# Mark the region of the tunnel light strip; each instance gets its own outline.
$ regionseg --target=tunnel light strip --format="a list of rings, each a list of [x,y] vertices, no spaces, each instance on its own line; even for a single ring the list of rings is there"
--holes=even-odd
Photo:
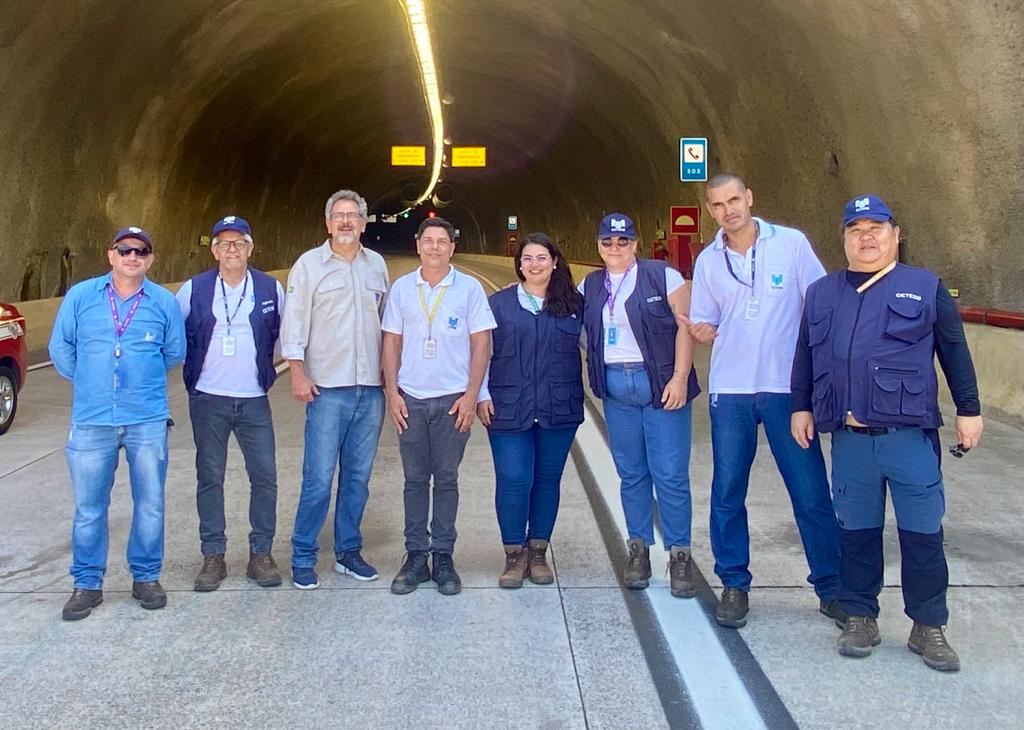
[[[443,114],[438,82],[424,0],[402,0],[402,4],[411,31],[414,49],[418,60],[425,101],[427,106],[431,122],[433,153],[431,176],[425,190],[410,207],[415,207],[429,198],[432,194],[440,178],[442,164],[444,132]]]

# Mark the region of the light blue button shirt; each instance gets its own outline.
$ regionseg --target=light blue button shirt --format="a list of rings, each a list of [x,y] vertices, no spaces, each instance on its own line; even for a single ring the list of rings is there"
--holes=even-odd
[[[170,415],[166,393],[167,371],[181,363],[185,355],[184,323],[174,296],[165,288],[145,278],[143,283],[143,298],[120,341],[121,357],[115,357],[116,337],[107,289],[112,277],[108,274],[79,283],[69,290],[58,312],[49,343],[50,356],[58,373],[73,383],[72,424],[123,426],[166,419]],[[122,324],[132,305],[136,295],[122,301],[115,291],[114,300]]]
[[[754,260],[754,286],[751,290],[751,250],[742,256],[726,248],[721,229],[711,244],[700,253],[695,264],[690,314],[691,321],[716,325],[719,333],[713,342],[708,392],[730,394],[789,393],[792,362],[806,290],[811,283],[826,274],[804,233],[755,218],[759,227]],[[757,299],[757,316],[751,319],[747,315],[750,298]],[[725,256],[730,256],[734,277],[729,271]]]

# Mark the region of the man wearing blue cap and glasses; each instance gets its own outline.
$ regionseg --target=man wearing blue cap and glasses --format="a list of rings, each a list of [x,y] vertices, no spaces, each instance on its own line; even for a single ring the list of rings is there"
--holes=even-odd
[[[283,288],[274,278],[247,265],[254,243],[249,222],[232,214],[217,221],[212,228],[211,251],[218,265],[184,283],[176,296],[185,322],[187,352],[183,374],[189,397],[189,407],[196,449],[197,503],[203,564],[193,586],[197,592],[215,591],[227,574],[224,493],[228,438],[233,432],[242,452],[250,484],[250,526],[247,577],[263,587],[281,585],[281,576],[271,552],[276,526],[277,487],[274,430],[267,392],[275,381],[274,353],[279,333],[284,297]]]
[[[887,484],[895,511],[902,558],[902,588],[906,614],[914,621],[907,648],[922,656],[926,665],[939,671],[958,671],[959,658],[946,639],[948,570],[943,548],[942,520],[945,504],[937,430],[943,423],[937,397],[936,354],[945,374],[957,411],[955,426],[959,455],[978,444],[983,428],[975,374],[957,308],[938,275],[896,262],[900,231],[887,204],[875,195],[864,195],[848,201],[844,211],[844,248],[850,266],[815,282],[808,289],[792,371],[792,436],[805,449],[812,444],[815,431],[832,433],[833,496],[841,538],[840,605],[850,616],[836,646],[841,655],[865,658],[881,640],[876,620],[879,613],[878,597],[883,581],[883,530]]]
[[[182,361],[185,350],[182,318],[170,292],[145,277],[154,260],[151,239],[145,231],[135,226],[118,230],[107,253],[112,272],[74,285],[67,293],[58,312],[48,348],[57,373],[73,383],[71,428],[65,451],[76,502],[72,538],[74,592],[63,608],[64,620],[81,620],[103,601],[102,585],[106,570],[108,547],[108,508],[120,451],[124,447],[130,471],[131,491],[134,506],[126,556],[133,579],[132,594],[146,610],[165,607],[167,596],[159,582],[164,550],[164,488],[167,468],[169,412],[166,389],[166,372]]]

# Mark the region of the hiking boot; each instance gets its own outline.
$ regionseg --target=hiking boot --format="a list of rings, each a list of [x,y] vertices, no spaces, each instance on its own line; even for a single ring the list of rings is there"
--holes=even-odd
[[[437,590],[444,595],[455,595],[461,591],[461,580],[454,568],[453,557],[451,553],[442,553],[434,552],[432,559],[432,578],[437,584]]]
[[[71,596],[63,607],[62,616],[63,620],[72,621],[83,619],[89,615],[92,609],[100,605],[103,601],[103,595],[100,589],[95,590],[75,588]]]
[[[354,550],[341,553],[337,557],[335,567],[335,571],[341,574],[348,575],[360,581],[372,581],[378,579],[378,574],[375,568],[369,564],[363,559],[359,550]]]
[[[504,570],[499,578],[499,587],[513,589],[521,588],[528,569],[529,553],[526,547],[518,545],[505,545],[505,565]]]
[[[246,573],[247,577],[262,587],[272,587],[281,585],[282,578],[277,565],[271,553],[258,553],[250,552],[249,560]]]
[[[320,585],[317,573],[313,567],[300,567],[292,566],[292,572],[293,586],[300,590],[310,590],[317,589]]]
[[[716,610],[715,618],[717,623],[721,626],[729,628],[740,628],[746,625],[749,608],[748,592],[735,588],[728,587],[723,589],[722,595]]]
[[[198,592],[208,592],[216,590],[222,581],[226,576],[226,568],[225,559],[223,554],[205,556],[201,569],[194,582],[194,590]]]
[[[623,584],[629,589],[644,589],[648,587],[651,574],[651,567],[648,548],[642,539],[628,539],[627,544],[629,553],[627,563],[623,572]]]
[[[693,576],[693,565],[689,547],[672,547],[670,551],[670,560],[668,566],[670,578],[670,585],[671,595],[678,598],[693,598],[696,594],[696,587]]]
[[[820,599],[819,606],[819,612],[824,615],[834,620],[836,626],[841,629],[845,630],[849,616],[842,608],[838,599]]]
[[[132,594],[133,598],[138,599],[142,608],[149,610],[159,609],[165,607],[167,602],[167,595],[158,580],[151,581],[137,582],[133,581],[132,588]]]
[[[429,580],[431,576],[427,564],[428,553],[424,551],[409,551],[404,562],[392,582],[390,588],[392,593],[401,595],[410,593],[417,589],[418,585]]]
[[[845,656],[860,658],[870,656],[873,647],[881,644],[880,633],[875,619],[868,616],[851,615],[848,618],[846,627],[836,641],[839,653]]]
[[[531,582],[538,585],[547,585],[554,582],[554,575],[546,560],[546,552],[548,548],[548,541],[539,539],[533,539],[528,541],[528,545],[529,561],[527,574]]]
[[[949,645],[944,634],[943,627],[926,625],[915,621],[907,645],[912,652],[921,656],[926,665],[934,670],[952,672],[959,671],[960,667],[958,655]]]

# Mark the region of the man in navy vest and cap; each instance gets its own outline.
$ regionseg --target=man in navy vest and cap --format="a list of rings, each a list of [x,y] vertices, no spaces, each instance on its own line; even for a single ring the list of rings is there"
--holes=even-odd
[[[958,311],[942,281],[934,273],[896,262],[900,231],[887,204],[875,195],[866,195],[849,200],[844,211],[844,248],[850,266],[817,281],[808,288],[792,374],[792,435],[801,446],[808,449],[816,431],[832,433],[833,498],[841,535],[840,604],[850,617],[838,641],[838,652],[844,656],[865,657],[882,641],[876,621],[879,611],[878,597],[883,581],[883,527],[887,484],[895,509],[902,560],[902,588],[906,614],[914,621],[907,648],[922,656],[926,665],[939,671],[958,671],[959,658],[946,639],[948,571],[943,549],[942,519],[945,503],[937,429],[942,425],[934,360],[937,354],[957,409],[955,428],[959,446],[950,450],[958,457],[979,443],[983,428],[975,374]]]
[[[217,220],[212,229],[211,252],[219,265],[184,283],[176,296],[185,321],[187,351],[183,374],[189,397],[189,407],[196,449],[197,503],[203,564],[193,586],[197,592],[215,591],[227,574],[224,493],[228,438],[233,432],[241,449],[250,483],[250,553],[246,575],[262,587],[280,585],[281,577],[271,552],[276,528],[277,485],[274,430],[267,392],[275,381],[274,357],[284,298],[283,288],[273,277],[247,266],[254,244],[248,221],[233,215]]]

